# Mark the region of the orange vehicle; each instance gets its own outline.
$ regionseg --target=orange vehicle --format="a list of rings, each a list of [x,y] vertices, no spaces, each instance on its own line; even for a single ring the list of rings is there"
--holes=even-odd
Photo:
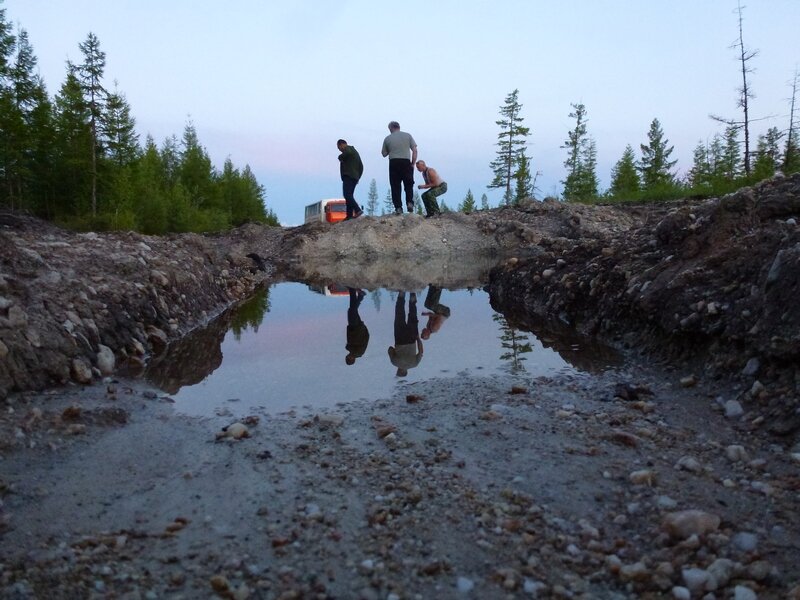
[[[305,223],[320,222],[336,223],[345,219],[346,215],[346,206],[345,199],[325,199],[309,205],[305,206]]]

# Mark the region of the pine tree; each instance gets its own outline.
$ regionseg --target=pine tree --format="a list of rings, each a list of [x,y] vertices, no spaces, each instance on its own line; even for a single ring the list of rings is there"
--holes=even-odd
[[[640,145],[642,155],[638,167],[641,177],[643,191],[654,191],[671,186],[674,182],[674,175],[671,170],[678,161],[670,161],[669,158],[675,147],[668,146],[668,140],[664,139],[664,134],[658,119],[654,117],[648,135],[648,144]]]
[[[458,208],[459,211],[469,214],[476,210],[476,203],[473,194],[469,188],[467,193],[462,203]]]
[[[487,210],[490,208],[488,200],[486,193],[483,193],[481,197],[481,203],[480,210]]]
[[[627,145],[620,160],[614,166],[612,172],[612,179],[609,191],[612,197],[620,199],[624,198],[628,199],[636,197],[640,189],[640,181],[636,166],[634,151],[630,145]]]
[[[91,213],[93,217],[97,214],[97,172],[98,155],[102,150],[99,144],[99,123],[103,116],[104,100],[107,93],[101,82],[103,77],[106,59],[105,53],[101,51],[98,38],[90,31],[85,42],[79,44],[79,48],[83,55],[83,62],[79,65],[70,65],[81,87],[89,113],[91,164]]]
[[[502,129],[498,135],[497,149],[497,158],[489,164],[494,173],[494,178],[488,187],[493,188],[504,189],[504,201],[509,205],[513,198],[511,186],[517,171],[520,157],[524,152],[526,145],[526,139],[529,134],[529,128],[522,126],[521,105],[518,99],[518,90],[516,89],[506,97],[505,103],[500,109],[501,119],[495,122]]]
[[[370,183],[369,189],[367,197],[368,199],[366,207],[366,211],[369,216],[373,216],[376,214],[378,198],[378,194],[376,180],[373,178]]]

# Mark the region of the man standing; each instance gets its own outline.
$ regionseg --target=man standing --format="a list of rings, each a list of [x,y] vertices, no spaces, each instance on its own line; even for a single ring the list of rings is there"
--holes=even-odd
[[[418,186],[421,189],[427,189],[429,190],[422,194],[422,198],[426,211],[426,218],[437,214],[441,214],[436,198],[447,192],[447,183],[443,181],[435,169],[428,167],[423,160],[418,160],[416,164],[417,169],[422,173],[425,183]]]
[[[340,154],[338,158],[340,162],[340,170],[343,189],[343,193],[346,203],[346,216],[345,220],[350,220],[362,215],[363,211],[354,199],[354,191],[357,184],[363,173],[363,164],[357,151],[353,146],[349,146],[344,139],[338,139],[337,144]]]
[[[392,200],[395,210],[395,214],[402,214],[401,192],[400,190],[401,182],[405,191],[407,212],[413,212],[413,167],[417,157],[417,146],[412,136],[408,133],[401,131],[399,122],[393,121],[388,124],[390,134],[383,140],[382,155],[389,158],[389,176]]]
[[[418,322],[416,302],[416,294],[412,292],[409,299],[408,308],[408,315],[406,319],[405,306],[405,292],[399,292],[396,301],[394,323],[394,334],[395,346],[387,348],[391,363],[397,368],[396,375],[400,377],[408,376],[408,370],[419,365],[423,355],[423,345],[418,332]]]

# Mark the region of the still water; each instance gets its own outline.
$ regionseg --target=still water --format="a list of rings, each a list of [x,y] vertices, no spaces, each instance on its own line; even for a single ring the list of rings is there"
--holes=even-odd
[[[523,373],[533,377],[576,369],[554,350],[529,333],[514,328],[490,306],[488,294],[481,289],[440,290],[430,287],[416,291],[416,309],[412,303],[413,294],[381,289],[370,291],[337,286],[313,287],[299,283],[281,283],[260,291],[254,298],[172,347],[150,365],[147,378],[171,395],[179,412],[197,416],[228,415],[241,416],[255,411],[278,412],[304,407],[319,409],[354,400],[387,397],[402,383],[466,374]],[[560,345],[565,355],[580,353],[576,345]],[[418,323],[408,316],[416,312]],[[418,331],[420,335],[419,345],[414,340]]]

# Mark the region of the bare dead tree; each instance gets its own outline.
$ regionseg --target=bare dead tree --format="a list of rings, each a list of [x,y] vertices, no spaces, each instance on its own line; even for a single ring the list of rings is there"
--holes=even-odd
[[[795,105],[798,82],[800,74],[796,68],[791,84],[792,92],[790,100],[789,123],[787,134],[787,138],[783,162],[783,167],[785,172],[789,172],[792,168],[797,160],[794,155],[798,151],[797,144],[795,140]]]
[[[755,96],[749,85],[747,75],[754,71],[747,63],[757,55],[759,50],[746,50],[743,39],[743,7],[740,0],[737,0],[738,28],[739,32],[738,40],[730,46],[738,51],[738,59],[741,65],[742,85],[738,90],[739,94],[738,106],[743,110],[743,119],[739,121],[734,119],[728,119],[715,115],[710,115],[711,118],[719,122],[742,129],[744,133],[744,164],[745,174],[749,175],[751,170],[750,163],[750,136],[749,127],[751,123],[749,101]]]

